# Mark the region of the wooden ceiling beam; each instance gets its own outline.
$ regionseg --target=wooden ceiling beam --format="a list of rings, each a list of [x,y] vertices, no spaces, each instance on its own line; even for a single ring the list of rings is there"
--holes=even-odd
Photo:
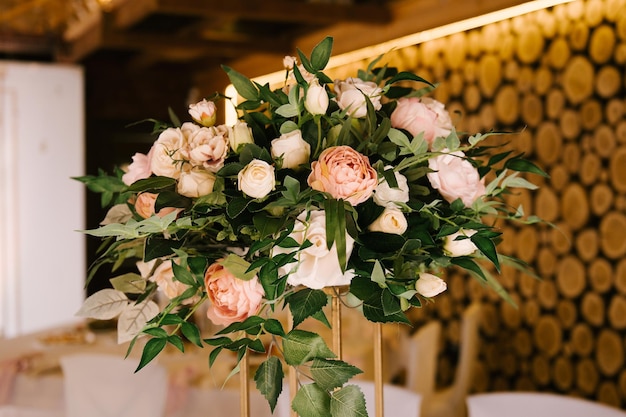
[[[314,24],[332,24],[344,21],[359,22],[374,24],[387,22],[391,20],[391,12],[388,8],[378,4],[339,4],[296,2],[292,0],[265,0],[261,1],[239,0],[158,0],[157,10],[162,13],[211,17],[220,16],[236,17],[243,20],[247,19],[261,21]]]

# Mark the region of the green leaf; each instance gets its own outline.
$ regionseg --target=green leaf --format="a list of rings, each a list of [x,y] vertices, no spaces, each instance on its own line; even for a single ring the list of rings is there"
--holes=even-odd
[[[227,209],[227,214],[230,218],[234,218],[241,214],[246,208],[253,200],[241,197],[239,198],[235,198],[228,204]]]
[[[167,343],[167,338],[153,338],[148,341],[144,347],[140,361],[138,366],[135,372],[139,371],[154,359],[165,347]]]
[[[284,222],[284,218],[273,217],[264,212],[256,214],[253,218],[253,223],[256,228],[259,232],[262,238],[266,237],[271,236],[279,232]]]
[[[248,271],[250,267],[250,263],[241,257],[235,254],[230,253],[222,260],[219,263],[226,269],[236,277],[247,282],[255,276],[257,272],[256,270]]]
[[[323,389],[329,391],[341,386],[354,376],[363,372],[358,368],[340,360],[331,360],[315,358],[311,367],[311,373],[315,382]]]
[[[264,324],[264,328],[268,333],[280,336],[285,336],[285,332],[282,325],[279,320],[273,319],[267,319]]]
[[[493,263],[499,273],[500,270],[500,265],[498,257],[495,243],[489,238],[481,236],[479,232],[470,237],[471,240],[482,253]]]
[[[129,186],[128,190],[134,192],[143,192],[147,191],[152,192],[159,192],[163,190],[169,189],[173,189],[176,184],[176,180],[172,178],[160,176],[151,177],[144,179],[139,180]]]
[[[321,336],[314,333],[298,329],[294,329],[286,335],[283,341],[284,358],[287,364],[294,366],[302,364],[316,358],[334,358],[335,354],[330,350]]]
[[[320,311],[323,307],[327,305],[328,298],[322,290],[315,290],[306,288],[295,292],[287,297],[286,299],[293,317],[293,326],[296,327],[307,318]]]
[[[334,416],[331,412],[331,398],[328,392],[324,390],[314,383],[301,386],[296,394],[292,402],[292,409],[297,412],[300,417],[329,417]]]
[[[180,352],[184,353],[184,344],[180,336],[176,335],[171,335],[167,337],[168,344],[169,343],[176,347]]]
[[[330,251],[334,242],[336,246],[338,259],[342,272],[345,272],[347,266],[346,239],[346,227],[345,208],[343,200],[328,199],[324,201],[325,221],[326,231],[327,247]]]
[[[271,356],[260,365],[255,374],[254,379],[258,390],[268,401],[272,412],[274,411],[278,398],[282,390],[282,386],[284,374],[280,360],[276,356]]]
[[[504,166],[509,169],[516,171],[533,173],[544,177],[548,177],[549,175],[535,164],[527,160],[520,158],[512,158],[507,161]]]
[[[212,350],[210,354],[209,355],[209,367],[212,367],[215,361],[223,349],[221,346]]]
[[[328,63],[330,57],[332,52],[333,42],[333,38],[329,36],[325,38],[314,47],[311,54],[311,65],[316,71],[320,71],[324,69]]]
[[[139,275],[135,273],[128,273],[113,278],[109,280],[111,283],[114,289],[128,294],[141,294],[145,291],[146,287],[146,280]]]
[[[195,324],[187,322],[183,322],[181,326],[181,331],[185,338],[194,344],[199,347],[203,347],[202,343],[201,338],[200,332],[198,328]]]
[[[421,82],[427,84],[432,87],[434,87],[434,85],[425,79],[410,72],[406,71],[402,71],[397,74],[392,78],[385,84],[389,85],[399,81],[416,81]]]
[[[402,314],[402,311],[399,299],[388,289],[384,289],[381,296],[381,302],[383,309],[383,314],[386,316],[393,316],[398,314]]]
[[[186,268],[179,265],[175,262],[171,262],[173,273],[176,280],[182,283],[187,285],[192,286],[196,284],[196,282],[193,276],[190,271]]]
[[[355,385],[349,385],[332,393],[330,404],[330,412],[333,417],[367,417],[366,404],[364,395],[359,387]]]
[[[259,93],[257,89],[250,79],[249,79],[240,73],[229,67],[225,65],[222,65],[222,69],[226,72],[231,82],[237,91],[245,100],[259,101]]]

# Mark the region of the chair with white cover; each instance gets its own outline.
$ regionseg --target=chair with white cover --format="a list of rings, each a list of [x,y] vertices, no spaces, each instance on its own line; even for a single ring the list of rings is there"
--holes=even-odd
[[[419,394],[423,397],[427,397],[433,394],[435,387],[437,360],[442,326],[440,322],[436,321],[430,321],[413,334],[409,339],[406,354],[406,382],[404,387]]]
[[[538,417],[552,417],[556,416],[579,417],[626,417],[626,411],[621,410],[607,405],[579,398],[553,393],[525,392],[493,392],[489,393],[473,394],[467,397],[468,417],[525,417],[529,416]]]
[[[475,302],[465,309],[462,316],[459,357],[453,382],[450,386],[436,391],[431,395],[423,397],[421,412],[422,417],[464,417],[467,411],[466,402],[473,376],[473,367],[479,351],[479,330],[482,314],[481,303]]]
[[[64,378],[66,417],[160,417],[164,416],[168,385],[168,377],[165,368],[153,362],[135,374],[138,361],[111,355],[95,354],[76,354],[62,357],[60,361]]]

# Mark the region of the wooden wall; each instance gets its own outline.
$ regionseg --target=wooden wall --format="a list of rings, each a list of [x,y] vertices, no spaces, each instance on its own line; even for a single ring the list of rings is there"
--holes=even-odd
[[[523,203],[527,212],[537,214],[558,227],[504,225],[505,239],[502,246],[505,253],[513,254],[530,263],[543,279],[537,280],[506,268],[500,279],[519,307],[515,308],[467,276],[452,272],[448,277],[448,291],[414,315],[417,324],[436,319],[445,322],[438,372],[439,385],[451,383],[459,344],[460,314],[471,301],[480,300],[485,305],[481,349],[472,392],[503,390],[535,390],[571,394],[626,408],[626,15],[626,0],[580,0],[399,50],[388,55],[393,64],[413,70],[440,85],[433,96],[464,115],[457,123],[459,130],[474,131],[503,130],[519,132],[513,141],[514,148],[525,152],[551,175],[536,192],[522,192],[511,199],[513,204]]]

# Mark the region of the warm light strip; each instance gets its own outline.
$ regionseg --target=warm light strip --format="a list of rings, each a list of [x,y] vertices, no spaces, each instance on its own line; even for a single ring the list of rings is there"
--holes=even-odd
[[[334,68],[360,60],[375,57],[393,50],[415,45],[479,27],[561,4],[571,2],[575,0],[535,0],[526,3],[445,25],[406,36],[332,57],[329,61],[327,68]],[[255,78],[254,81],[263,84],[269,83],[270,85],[284,81],[285,71],[283,70]],[[227,105],[225,114],[226,124],[231,125],[237,121],[237,113],[233,106]],[[225,90],[225,95],[229,97],[238,97],[234,85],[229,85]]]

